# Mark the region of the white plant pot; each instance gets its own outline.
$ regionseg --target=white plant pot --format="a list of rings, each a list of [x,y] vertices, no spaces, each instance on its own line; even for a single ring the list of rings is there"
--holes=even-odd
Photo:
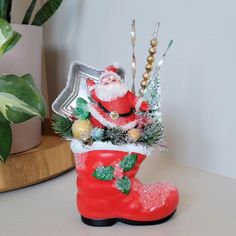
[[[1,58],[0,63],[0,74],[15,74],[19,76],[28,73],[32,74],[34,81],[37,86],[41,91],[41,64],[42,42],[42,27],[28,25],[24,25],[12,24],[13,29],[21,34],[22,36],[20,40],[12,50],[8,52]],[[42,135],[41,134],[41,120],[35,117],[29,120],[19,124],[12,125],[13,142],[11,150],[12,154],[30,149],[40,144]]]

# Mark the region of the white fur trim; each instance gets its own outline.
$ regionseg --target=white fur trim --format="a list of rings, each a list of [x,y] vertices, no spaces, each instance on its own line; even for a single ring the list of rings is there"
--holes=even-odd
[[[138,100],[135,106],[135,110],[138,111],[140,110],[141,105],[144,100],[141,96],[139,99],[138,97]]]
[[[89,111],[95,119],[96,119],[103,125],[110,128],[114,128],[118,126],[116,125],[111,122],[107,120],[94,108],[92,104],[88,104],[88,107]],[[133,121],[126,124],[127,125],[119,126],[119,127],[125,130],[128,130],[136,126],[137,122],[136,120]]]
[[[140,145],[130,144],[118,145],[114,145],[110,142],[105,142],[97,141],[93,142],[93,144],[89,146],[89,145],[86,146],[84,145],[79,141],[75,139],[72,139],[70,145],[71,149],[74,154],[79,153],[84,153],[89,151],[98,150],[112,150],[128,152],[134,152],[149,156],[151,153],[153,149],[153,148],[144,146],[139,144]]]
[[[89,91],[95,90],[94,89],[96,88],[96,84],[89,87],[88,85]]]
[[[124,83],[119,83],[121,84],[116,84],[104,85],[98,84],[95,89],[96,96],[101,100],[104,101],[108,101],[108,102],[124,96],[125,96],[128,90]]]
[[[105,77],[109,75],[111,75],[120,80],[121,80],[121,78],[117,73],[110,71],[105,71],[107,72],[103,72],[99,77],[99,82],[101,82],[101,80]]]
[[[126,124],[127,125],[120,126],[122,129],[127,130],[128,130],[135,127],[137,125],[137,121],[135,120],[131,122]]]

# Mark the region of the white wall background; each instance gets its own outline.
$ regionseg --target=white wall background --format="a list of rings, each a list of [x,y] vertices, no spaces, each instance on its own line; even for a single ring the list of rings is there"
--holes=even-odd
[[[236,30],[235,26],[236,18],[235,10],[236,4],[234,0],[227,0],[223,1],[217,0],[136,0],[65,0],[56,15],[44,26],[47,69],[50,97],[51,102],[65,85],[70,62],[76,59],[97,67],[103,68],[116,60],[126,70],[128,79],[131,73],[130,67],[131,55],[130,34],[131,20],[135,17],[137,34],[136,55],[138,63],[137,80],[141,80],[150,39],[156,20],[161,21],[159,55],[166,47],[170,39],[174,39],[174,44],[161,71],[163,99],[163,116],[167,131],[167,137],[169,144],[168,156],[181,162],[227,176],[236,178],[236,111],[235,104],[236,96],[235,92],[236,82],[235,70],[236,66]]]

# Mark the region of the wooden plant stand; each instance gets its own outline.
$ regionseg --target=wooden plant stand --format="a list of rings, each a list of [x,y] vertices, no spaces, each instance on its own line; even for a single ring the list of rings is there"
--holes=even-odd
[[[43,137],[40,145],[28,151],[12,155],[8,159],[5,164],[0,163],[0,192],[3,192],[20,188],[35,184],[49,179],[54,177],[74,168],[74,159],[68,143],[61,138],[56,136],[50,135],[49,128],[46,133]],[[48,127],[46,124],[46,130]]]

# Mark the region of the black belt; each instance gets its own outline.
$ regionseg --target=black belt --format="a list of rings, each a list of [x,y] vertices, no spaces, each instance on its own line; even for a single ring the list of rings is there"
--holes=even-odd
[[[109,114],[111,117],[111,118],[116,119],[120,117],[127,117],[131,115],[132,113],[133,115],[134,110],[132,109],[127,113],[119,114],[116,112],[107,110],[101,103],[98,103],[99,107],[105,112]]]

